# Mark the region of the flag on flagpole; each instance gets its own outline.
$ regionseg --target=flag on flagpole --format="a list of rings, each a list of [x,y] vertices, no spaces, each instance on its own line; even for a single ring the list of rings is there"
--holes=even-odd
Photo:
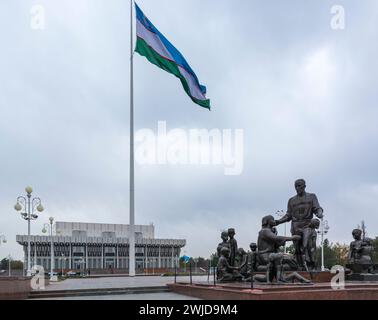
[[[136,52],[145,57],[153,64],[179,78],[186,92],[192,100],[195,103],[210,110],[210,100],[206,98],[206,87],[200,84],[196,75],[183,56],[156,28],[144,14],[136,3],[136,29],[137,35]]]

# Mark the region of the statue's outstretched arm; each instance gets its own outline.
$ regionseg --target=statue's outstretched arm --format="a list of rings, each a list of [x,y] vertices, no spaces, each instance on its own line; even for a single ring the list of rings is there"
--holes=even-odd
[[[265,238],[281,246],[290,241],[298,241],[302,238],[299,236],[295,236],[289,237],[279,236],[274,233],[270,231],[264,233]]]
[[[324,210],[321,208],[317,208],[315,212],[315,214],[319,219],[323,219],[324,217]]]
[[[278,220],[275,221],[275,222],[277,226],[284,223],[290,222],[292,219],[292,217],[289,213],[287,214],[282,218]]]
[[[322,207],[320,205],[317,197],[314,193],[313,198],[313,212],[319,219],[323,219],[324,217],[324,211]]]
[[[291,200],[289,200],[287,207],[287,214],[280,219],[279,220],[275,220],[276,225],[278,225],[292,221],[292,211]]]

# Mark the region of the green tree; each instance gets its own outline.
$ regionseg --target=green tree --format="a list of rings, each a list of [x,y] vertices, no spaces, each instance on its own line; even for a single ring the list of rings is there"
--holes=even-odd
[[[14,270],[22,270],[23,268],[23,262],[21,261],[15,260],[11,260],[11,269]],[[0,269],[3,270],[7,270],[9,267],[9,260],[6,258],[5,258],[0,261]]]
[[[337,265],[343,266],[345,267],[348,261],[349,248],[350,247],[344,244],[336,243],[336,244],[332,246],[332,250],[333,250],[335,254],[336,260]]]
[[[183,258],[180,258],[179,261],[179,268],[181,269],[185,269],[186,265],[186,264]]]
[[[16,260],[11,262],[11,266],[12,270],[23,270],[24,266],[24,263],[22,261]]]
[[[374,250],[372,256],[373,261],[376,265],[378,262],[378,238],[377,236],[373,242]]]
[[[211,265],[212,267],[217,266],[219,259],[218,255],[219,254],[215,253],[211,255]]]
[[[197,268],[200,268],[207,269],[209,265],[207,260],[202,257],[197,257],[199,258],[195,258],[196,264]]]
[[[329,269],[338,264],[337,262],[338,262],[337,256],[335,251],[330,244],[328,239],[324,239],[324,266]],[[316,251],[316,265],[321,268],[321,246],[319,246]]]
[[[286,251],[288,254],[293,254],[294,256],[295,252],[295,247],[293,244],[289,246],[287,246]],[[284,252],[284,247],[281,248],[282,252]]]
[[[5,258],[1,260],[0,263],[0,269],[3,270],[7,268],[8,268],[8,259]]]

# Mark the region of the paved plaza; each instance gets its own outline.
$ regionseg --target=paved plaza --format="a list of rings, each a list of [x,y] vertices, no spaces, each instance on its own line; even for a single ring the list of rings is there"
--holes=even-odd
[[[154,301],[159,300],[199,300],[187,296],[169,292],[147,292],[155,287],[158,290],[166,285],[174,283],[174,277],[148,276],[128,277],[124,277],[110,277],[88,278],[68,279],[64,281],[53,283],[47,286],[43,294],[50,294],[52,297],[34,297],[35,300],[150,300]],[[112,292],[115,294],[104,294],[104,289],[109,289],[109,291],[121,289],[134,289],[142,291],[139,294],[133,291],[128,294],[124,292]],[[193,276],[193,283],[207,283],[208,276]],[[177,281],[183,283],[190,283],[190,277],[177,277]],[[55,292],[62,292],[63,296],[54,297]],[[71,291],[77,294],[66,294]]]
[[[174,277],[148,276],[140,276],[136,277],[115,277],[93,278],[68,279],[62,282],[52,283],[46,287],[46,291],[69,290],[106,289],[129,288],[154,287],[159,287],[174,283]],[[193,276],[193,282],[207,282],[208,278],[207,276]],[[180,282],[189,283],[191,279],[188,276],[184,277],[177,277],[177,281]]]
[[[108,301],[117,300],[137,300],[158,301],[162,301],[177,300],[181,301],[192,300],[199,300],[199,299],[186,296],[173,293],[153,293],[149,294],[133,294],[115,295],[93,296],[68,297],[60,298],[38,299],[33,300],[110,300]]]

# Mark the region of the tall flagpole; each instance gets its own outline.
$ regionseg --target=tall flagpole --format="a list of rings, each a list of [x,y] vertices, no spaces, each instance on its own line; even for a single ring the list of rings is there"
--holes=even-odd
[[[129,247],[129,277],[135,277],[135,211],[135,192],[134,169],[134,73],[134,68],[133,62],[134,52],[133,47],[134,43],[133,24],[133,10],[134,0],[130,0],[130,22],[131,20],[130,29],[130,224]]]

